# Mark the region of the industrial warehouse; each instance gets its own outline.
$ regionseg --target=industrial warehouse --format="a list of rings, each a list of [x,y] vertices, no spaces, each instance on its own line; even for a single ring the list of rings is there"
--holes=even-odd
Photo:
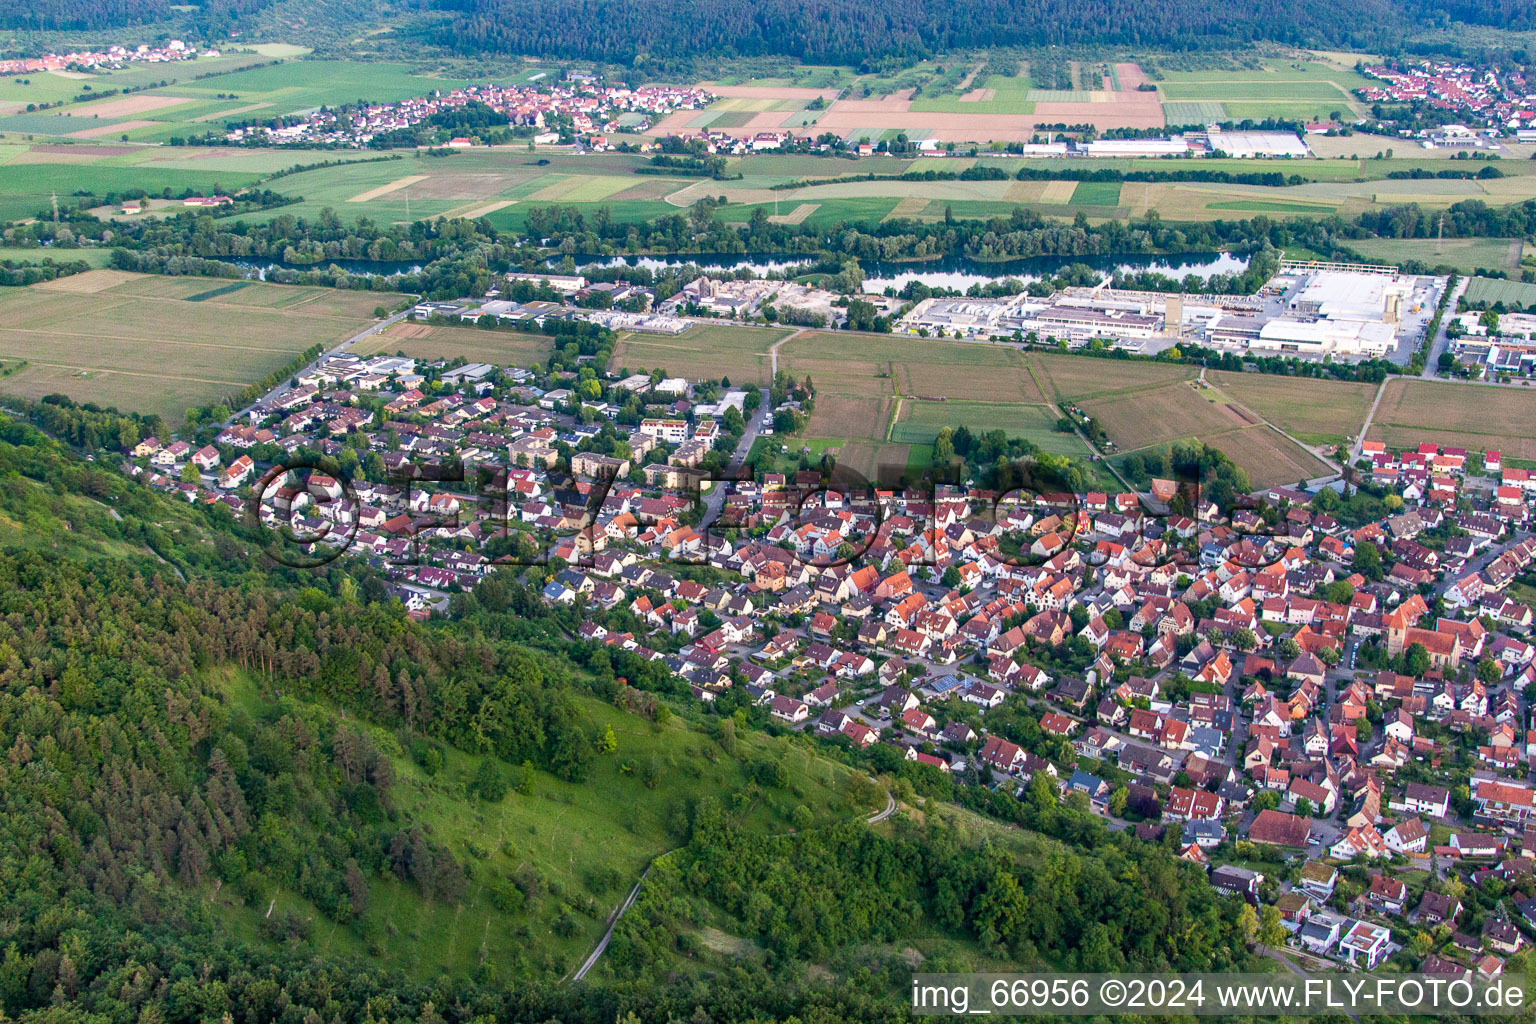
[[[1063,342],[1075,348],[1096,339],[1137,353],[1154,354],[1183,341],[1240,352],[1351,359],[1388,357],[1417,344],[1447,283],[1445,278],[1403,275],[1393,266],[1287,261],[1257,295],[1184,294],[1113,289],[1106,282],[1096,287],[1066,287],[1045,298],[1023,294],[996,299],[966,298],[931,298],[917,304],[901,321],[903,331],[920,336],[1030,339]]]

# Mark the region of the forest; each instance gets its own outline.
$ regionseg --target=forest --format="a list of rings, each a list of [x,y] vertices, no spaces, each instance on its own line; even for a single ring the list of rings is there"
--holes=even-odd
[[[453,19],[425,30],[427,40],[458,53],[522,53],[626,63],[671,58],[783,55],[814,63],[853,64],[889,56],[909,58],[987,46],[1054,46],[1095,44],[1186,50],[1229,48],[1263,40],[1302,46],[1345,46],[1367,49],[1395,48],[1412,32],[1457,21],[1516,29],[1532,26],[1531,5],[1514,0],[1464,0],[1446,5],[1420,0],[1367,0],[1346,6],[1291,0],[1263,3],[1216,4],[1203,0],[987,0],[962,5],[930,0],[771,0],[746,4],[709,0],[445,0]]]

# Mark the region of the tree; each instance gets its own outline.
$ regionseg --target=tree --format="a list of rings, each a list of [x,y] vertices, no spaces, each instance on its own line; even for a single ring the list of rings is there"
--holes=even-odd
[[[1489,336],[1495,336],[1499,334],[1500,320],[1499,314],[1494,310],[1490,309],[1482,312],[1479,318],[1479,324],[1486,329]]]
[[[618,742],[615,734],[611,725],[605,725],[604,730],[598,744],[598,751],[603,754],[612,754],[617,750]]]
[[[1274,809],[1279,805],[1279,796],[1274,790],[1264,790],[1255,797],[1253,801],[1254,811],[1260,811]]]
[[[1289,637],[1282,637],[1278,643],[1276,648],[1279,655],[1284,661],[1292,661],[1300,656],[1301,650],[1299,646],[1293,638]]]
[[[1253,651],[1257,646],[1257,638],[1254,632],[1250,629],[1246,627],[1241,627],[1236,631],[1234,639],[1237,647],[1240,651],[1247,652]]]
[[[1372,543],[1368,541],[1361,541],[1356,547],[1352,562],[1353,569],[1369,580],[1380,580],[1383,575],[1380,550]]]
[[[952,564],[945,569],[940,581],[945,587],[953,589],[959,587],[962,582],[962,578],[957,568]]]
[[[1495,685],[1502,677],[1502,672],[1498,662],[1490,657],[1484,657],[1477,663],[1476,670],[1477,678],[1486,685]]]
[[[495,803],[499,802],[506,796],[507,784],[504,776],[493,756],[487,756],[482,759],[471,786],[484,801]]]
[[[948,466],[954,461],[955,453],[953,438],[954,432],[950,427],[945,427],[940,430],[934,444],[933,462],[937,466]]]
[[[1240,909],[1237,917],[1236,926],[1237,935],[1245,945],[1251,945],[1259,938],[1260,920],[1258,914],[1251,904],[1245,902]]]
[[[1124,786],[1119,786],[1110,795],[1108,806],[1110,814],[1115,817],[1123,817],[1128,801],[1128,789]]]
[[[1282,922],[1282,915],[1277,906],[1271,904],[1264,907],[1260,916],[1260,925],[1257,938],[1261,946],[1268,948],[1279,948],[1284,946],[1287,934]]]
[[[1308,818],[1312,816],[1314,812],[1314,807],[1310,799],[1303,797],[1298,799],[1295,810],[1296,815],[1303,818]]]
[[[1415,642],[1408,647],[1405,653],[1405,667],[1408,674],[1417,677],[1421,677],[1430,669],[1430,660],[1427,650],[1422,643]]]

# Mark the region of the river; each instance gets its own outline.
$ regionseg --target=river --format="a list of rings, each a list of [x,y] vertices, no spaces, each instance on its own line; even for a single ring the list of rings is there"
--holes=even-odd
[[[913,280],[931,287],[962,291],[972,286],[1013,277],[1025,283],[1052,275],[1073,264],[1083,264],[1106,273],[1150,270],[1180,278],[1192,273],[1203,280],[1220,273],[1240,274],[1248,265],[1244,259],[1224,252],[1200,252],[1152,255],[1048,256],[1009,260],[979,260],[966,257],[952,257],[923,261],[860,261],[866,275],[865,288],[872,292],[883,292],[888,288],[899,290]],[[572,258],[578,268],[644,267],[656,271],[692,264],[708,270],[771,273],[814,263],[812,259],[782,254],[701,254],[601,256],[578,254]],[[273,261],[232,260],[238,265],[255,271],[262,280],[274,269],[324,273],[332,265],[353,275],[366,276],[419,272],[423,265],[420,261],[377,261],[361,259],[339,259],[310,264],[289,264]],[[549,261],[552,266],[564,260],[560,256]]]

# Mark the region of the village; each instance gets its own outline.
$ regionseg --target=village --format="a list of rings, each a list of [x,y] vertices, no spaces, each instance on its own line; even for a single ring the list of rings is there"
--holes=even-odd
[[[603,133],[644,132],[657,120],[676,111],[702,108],[714,98],[702,88],[682,86],[644,86],[636,88],[608,85],[588,75],[570,74],[554,86],[489,84],[442,91],[393,103],[380,103],[340,109],[322,108],[299,117],[280,119],[275,123],[236,127],[224,135],[227,142],[242,143],[367,146],[376,135],[418,125],[436,114],[479,103],[506,117],[507,125],[530,130],[530,140],[538,145],[566,141],[561,130],[545,131],[558,121],[565,132],[585,137],[594,150],[606,149]],[[468,146],[470,138],[451,139],[450,146]]]
[[[0,76],[45,72],[62,72],[118,70],[135,63],[156,64],[195,60],[200,57],[219,57],[220,49],[204,48],[172,38],[157,46],[142,44],[134,46],[111,45],[102,50],[85,50],[43,54],[37,57],[0,60]]]
[[[1357,91],[1361,99],[1373,103],[1424,103],[1437,110],[1455,113],[1484,128],[1513,132],[1522,142],[1536,137],[1536,95],[1520,71],[1448,61],[1406,61],[1385,65],[1363,66],[1360,70],[1365,76],[1381,80],[1384,85]],[[1430,145],[1475,145],[1471,133],[1438,133]]]
[[[260,518],[297,538],[306,555],[358,557],[380,568],[412,617],[451,614],[454,600],[499,570],[530,573],[546,602],[569,616],[573,641],[612,646],[663,668],[697,701],[753,709],[775,728],[925,766],[965,784],[1070,802],[1208,869],[1212,884],[1249,903],[1303,964],[1374,968],[1393,958],[1435,974],[1492,978],[1536,933],[1536,789],[1528,688],[1536,678],[1532,609],[1508,594],[1532,573],[1536,475],[1489,452],[1425,443],[1408,452],[1364,441],[1358,479],[1394,511],[1363,522],[1349,516],[1347,499],[1276,486],[1220,508],[1193,481],[1155,480],[1147,493],[993,493],[969,484],[902,489],[847,484],[811,465],[744,477],[733,469],[759,435],[783,442],[814,393],[782,374],[769,388],[583,368],[579,371],[331,353],[236,418],[205,448],[147,438],[125,454],[131,471],[159,490]],[[591,339],[609,329],[592,316],[671,319],[543,303],[508,304],[509,314]],[[351,476],[297,468],[313,457],[350,467]],[[413,317],[443,316],[446,304],[422,304]],[[585,281],[553,278],[540,282],[582,292]]]

